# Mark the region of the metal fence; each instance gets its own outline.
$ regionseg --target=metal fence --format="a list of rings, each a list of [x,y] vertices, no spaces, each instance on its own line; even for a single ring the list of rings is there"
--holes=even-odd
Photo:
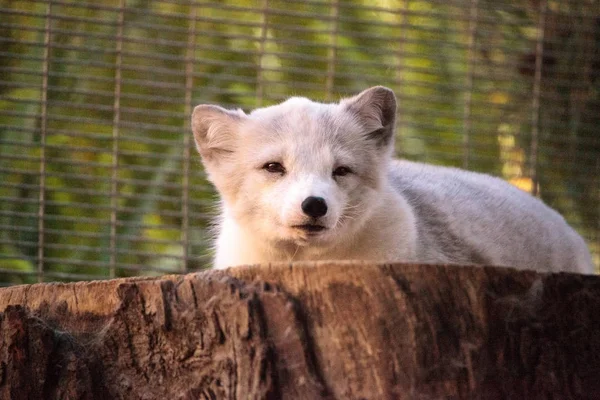
[[[600,7],[597,2],[574,1],[404,0],[294,0],[218,1],[214,2],[117,0],[107,1],[0,1],[0,282],[7,284],[55,280],[90,279],[196,270],[210,265],[209,226],[215,194],[205,179],[192,142],[188,119],[193,105],[207,102],[248,109],[298,95],[331,101],[379,83],[394,88],[399,99],[398,154],[409,159],[467,168],[500,176],[542,198],[561,213],[586,238],[598,264],[600,255],[600,55]]]

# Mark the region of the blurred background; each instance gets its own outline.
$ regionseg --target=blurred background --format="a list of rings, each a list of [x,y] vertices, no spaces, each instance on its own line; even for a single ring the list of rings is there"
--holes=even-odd
[[[276,103],[294,94],[332,102],[376,84],[394,88],[399,100],[397,154],[404,158],[495,174],[540,197],[559,212],[586,238],[598,267],[600,255],[600,3],[589,0],[449,0],[293,0],[183,1],[121,0],[97,2],[72,0],[32,1],[0,0],[0,285],[46,281],[93,279],[192,271],[210,266],[209,227],[216,195],[207,182],[191,138],[189,118],[192,107],[203,102],[247,109]]]

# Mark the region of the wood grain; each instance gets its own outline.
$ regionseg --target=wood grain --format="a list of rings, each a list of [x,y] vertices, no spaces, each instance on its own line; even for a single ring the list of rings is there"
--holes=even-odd
[[[571,274],[542,274],[503,268],[337,262],[255,266],[149,279],[139,278],[69,284],[41,284],[0,289],[0,398],[147,399],[498,399],[539,399],[600,398],[600,277]]]

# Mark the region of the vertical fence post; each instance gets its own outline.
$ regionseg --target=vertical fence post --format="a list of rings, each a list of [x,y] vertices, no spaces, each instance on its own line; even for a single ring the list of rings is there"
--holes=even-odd
[[[539,180],[537,168],[539,139],[540,105],[541,87],[544,44],[545,26],[547,10],[547,0],[540,0],[540,13],[537,26],[537,32],[535,58],[535,73],[534,78],[531,122],[532,128],[531,134],[530,157],[530,175],[532,182],[532,195],[538,196],[538,180]]]
[[[44,39],[44,46],[42,70],[42,88],[41,99],[40,122],[40,155],[39,178],[39,185],[38,228],[37,271],[37,281],[42,283],[44,275],[45,253],[44,255],[45,241],[45,221],[46,169],[46,147],[48,114],[48,86],[52,28],[52,8],[53,2],[50,0],[47,4],[46,9]]]
[[[113,279],[116,275],[117,252],[118,190],[119,150],[120,105],[121,90],[122,82],[122,61],[124,18],[124,11],[126,4],[126,0],[120,0],[116,40],[116,52],[114,86],[113,116],[112,133],[112,153],[111,176],[110,207],[111,207],[110,226],[110,248],[109,277]]]
[[[268,14],[269,0],[263,0],[262,7],[261,26],[259,43],[258,62],[257,84],[256,97],[256,107],[262,107],[264,100],[264,83],[263,60],[265,55],[266,49],[266,42],[268,27]]]
[[[181,237],[183,253],[182,251],[183,263],[181,271],[186,273],[189,255],[189,197],[190,175],[190,160],[191,154],[190,146],[191,124],[190,119],[192,107],[193,74],[194,70],[195,43],[196,39],[197,9],[196,4],[192,2],[190,12],[191,16],[189,20],[188,36],[185,61],[185,93],[183,140],[183,166],[182,199],[182,233]]]
[[[478,12],[478,0],[471,0],[470,8],[468,34],[467,65],[465,88],[465,102],[463,112],[463,168],[468,169],[470,162],[471,132],[472,128],[472,101],[474,86],[475,54],[476,35]]]
[[[331,32],[329,38],[329,43],[327,59],[326,91],[326,101],[332,101],[333,90],[335,82],[335,75],[337,59],[337,41],[339,26],[339,0],[333,0],[330,11],[331,23]]]
[[[397,101],[397,108],[398,106],[397,115],[396,126],[400,126],[404,114],[401,110],[403,105],[402,100],[403,87],[404,59],[405,44],[407,39],[406,35],[409,7],[408,0],[402,0],[402,7],[400,13],[401,17],[400,22],[400,39],[398,43],[398,64],[395,72],[397,87],[396,94],[398,98]],[[400,158],[402,155],[403,146],[396,146],[396,150],[395,154]],[[397,135],[402,131],[397,128]]]

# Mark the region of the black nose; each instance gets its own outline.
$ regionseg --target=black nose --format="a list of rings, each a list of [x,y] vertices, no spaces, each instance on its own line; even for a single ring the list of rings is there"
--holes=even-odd
[[[327,204],[323,198],[319,197],[309,196],[302,202],[301,207],[304,213],[310,217],[317,218],[323,216],[327,213]]]

